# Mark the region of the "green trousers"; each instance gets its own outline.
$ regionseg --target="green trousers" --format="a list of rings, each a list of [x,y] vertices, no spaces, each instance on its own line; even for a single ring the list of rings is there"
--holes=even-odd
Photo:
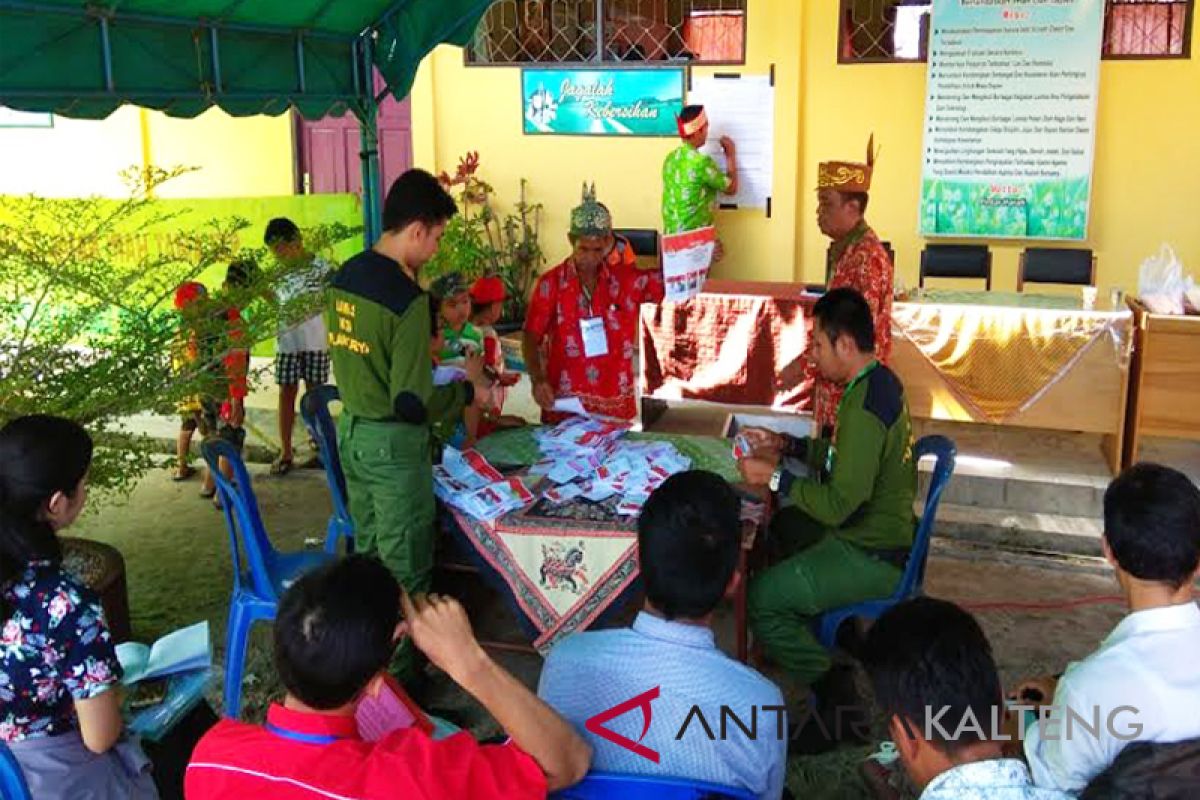
[[[902,574],[900,569],[833,535],[825,533],[805,535],[805,531],[788,530],[787,522],[801,525],[811,531],[814,523],[794,508],[783,510],[772,526],[772,534],[779,529],[798,549],[753,580],[748,595],[750,622],[755,638],[767,656],[794,676],[798,682],[810,686],[828,671],[831,665],[830,655],[817,640],[810,627],[813,618],[826,610],[865,600],[886,597],[894,590]]]
[[[429,431],[427,427],[397,423],[370,421],[344,413],[339,418],[338,445],[346,481],[350,513],[355,525],[355,551],[380,559],[409,593],[426,592],[431,588],[435,542],[435,511]],[[406,639],[393,662],[393,670],[401,680],[415,678],[416,656]]]

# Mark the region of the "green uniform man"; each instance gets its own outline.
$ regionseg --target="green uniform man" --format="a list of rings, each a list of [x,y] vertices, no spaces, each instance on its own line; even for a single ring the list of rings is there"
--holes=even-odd
[[[828,609],[890,595],[897,585],[913,539],[915,523],[912,507],[916,492],[916,466],[913,456],[911,423],[902,384],[891,370],[874,359],[874,331],[870,308],[863,296],[851,288],[839,288],[826,293],[815,306],[812,357],[823,377],[848,385],[839,406],[832,440],[794,439],[757,428],[745,431],[755,452],[738,463],[743,476],[750,485],[768,486],[778,494],[782,508],[771,523],[772,540],[783,548],[785,558],[757,577],[749,588],[750,621],[756,637],[769,657],[803,684],[815,687],[819,698],[832,660],[808,627],[813,618]],[[810,477],[797,477],[780,466],[785,454],[807,463]]]
[[[455,202],[430,173],[411,169],[396,180],[388,193],[383,210],[384,233],[374,247],[350,259],[332,276],[326,313],[330,353],[343,404],[338,436],[358,551],[381,559],[409,593],[429,591],[433,569],[435,508],[432,481],[431,423],[458,414],[473,401],[483,365],[475,358],[465,364],[469,381],[434,387],[431,350],[431,303],[418,284],[418,272],[436,251],[447,221],[456,213]],[[399,652],[394,667],[400,678],[413,678],[415,663],[410,646]]]
[[[684,232],[714,225],[714,210],[718,193],[733,195],[738,192],[738,177],[735,144],[727,137],[721,137],[720,143],[726,157],[728,173],[723,172],[712,157],[700,151],[708,141],[709,124],[703,105],[686,106],[676,120],[682,143],[665,158],[662,171],[663,187],[662,201],[663,231],[667,234]]]

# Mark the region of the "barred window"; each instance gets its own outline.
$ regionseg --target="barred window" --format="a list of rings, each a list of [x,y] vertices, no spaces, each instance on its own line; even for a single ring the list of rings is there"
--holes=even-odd
[[[922,62],[927,61],[932,0],[841,0],[838,49],[840,63]],[[1190,58],[1190,32],[1195,0],[1106,0],[1102,56],[1107,58]]]
[[[628,63],[637,62],[712,64],[741,64],[745,62],[746,0],[498,0],[485,13],[465,54],[466,64],[487,65]]]

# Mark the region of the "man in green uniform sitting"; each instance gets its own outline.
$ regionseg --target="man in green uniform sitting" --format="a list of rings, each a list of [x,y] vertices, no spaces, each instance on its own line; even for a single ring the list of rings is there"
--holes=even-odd
[[[430,590],[434,550],[434,506],[430,423],[452,416],[474,402],[477,385],[483,385],[481,360],[473,358],[465,364],[468,380],[435,387],[433,383],[430,304],[418,283],[419,270],[435,253],[448,220],[457,212],[455,202],[430,173],[415,169],[402,174],[389,189],[383,209],[383,234],[373,247],[348,260],[331,278],[326,315],[330,356],[338,381],[344,411],[339,420],[338,444],[346,480],[357,551],[380,558],[411,595]],[[415,677],[411,647],[404,647],[393,666],[401,679]]]
[[[765,653],[799,682],[814,688],[820,702],[828,702],[831,687],[824,681],[832,662],[809,628],[813,618],[826,610],[869,599],[887,597],[896,587],[912,544],[915,524],[913,505],[917,484],[910,419],[902,384],[894,373],[875,359],[872,313],[865,299],[854,289],[842,288],[830,291],[815,304],[812,357],[821,373],[831,381],[848,384],[838,409],[832,440],[796,439],[757,428],[745,431],[754,453],[738,463],[745,482],[775,491],[782,507],[771,522],[771,542],[780,545],[787,557],[754,579],[749,590],[750,622]],[[808,477],[796,476],[782,467],[784,455],[806,464]]]

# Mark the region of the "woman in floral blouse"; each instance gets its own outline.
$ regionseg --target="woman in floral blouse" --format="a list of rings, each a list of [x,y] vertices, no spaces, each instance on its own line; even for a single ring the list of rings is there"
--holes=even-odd
[[[14,419],[0,431],[0,739],[12,749],[35,798],[119,798],[156,796],[139,751],[117,746],[123,727],[116,687],[122,673],[97,595],[62,567],[58,531],[70,525],[80,515],[87,498],[87,474],[92,458],[92,439],[79,425],[61,418],[37,415]]]

